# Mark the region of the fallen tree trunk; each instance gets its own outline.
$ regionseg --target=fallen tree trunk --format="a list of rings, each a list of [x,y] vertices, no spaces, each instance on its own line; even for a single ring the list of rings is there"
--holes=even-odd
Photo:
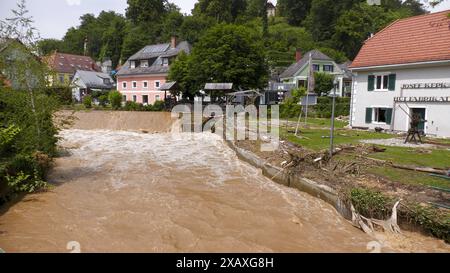
[[[372,161],[391,166],[398,169],[408,170],[420,172],[442,175],[447,175],[447,171],[445,170],[441,170],[429,167],[418,167],[408,166],[396,164],[392,162],[387,161],[368,157],[360,156],[361,157]]]

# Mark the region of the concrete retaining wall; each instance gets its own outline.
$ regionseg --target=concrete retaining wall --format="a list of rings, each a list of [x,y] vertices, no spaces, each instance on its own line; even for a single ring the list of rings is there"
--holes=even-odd
[[[279,167],[266,163],[260,158],[252,152],[237,147],[233,141],[227,141],[227,143],[236,153],[239,158],[255,167],[262,169],[263,173],[266,177],[270,178],[275,182],[291,188],[295,188],[303,192],[305,192],[313,196],[321,199],[335,207],[335,208],[345,219],[351,220],[351,216],[352,216],[350,208],[340,199],[336,191],[328,186],[318,183],[295,174],[291,174]]]

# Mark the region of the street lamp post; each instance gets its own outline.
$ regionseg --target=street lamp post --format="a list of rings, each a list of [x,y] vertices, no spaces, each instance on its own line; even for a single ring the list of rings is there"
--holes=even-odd
[[[339,85],[339,82],[337,78],[335,78],[334,83],[334,87],[332,91],[333,92],[331,96],[332,96],[333,100],[332,101],[332,110],[331,125],[330,144],[330,158],[332,158],[334,153],[334,138],[335,120],[335,107],[337,90]]]

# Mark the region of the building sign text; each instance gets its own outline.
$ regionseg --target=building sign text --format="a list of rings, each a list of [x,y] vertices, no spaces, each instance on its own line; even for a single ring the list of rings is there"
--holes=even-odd
[[[412,102],[410,103],[417,102],[429,102],[446,103],[450,103],[450,97],[397,97],[393,99],[396,102]]]
[[[450,88],[450,82],[448,83],[422,83],[408,84],[404,84],[402,87],[402,89],[445,89]]]

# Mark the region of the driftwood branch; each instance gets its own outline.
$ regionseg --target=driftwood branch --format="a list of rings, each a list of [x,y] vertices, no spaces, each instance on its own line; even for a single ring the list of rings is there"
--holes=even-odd
[[[401,230],[398,224],[398,208],[402,200],[398,200],[400,201],[396,202],[392,210],[392,215],[389,220],[384,220],[370,219],[358,214],[353,205],[351,206],[352,216],[352,221],[353,225],[357,227],[362,229],[365,233],[372,234],[375,230],[375,226],[381,227],[385,232],[396,233],[401,233]]]
[[[406,170],[421,172],[433,174],[443,175],[447,175],[447,171],[428,167],[415,167],[402,165],[387,161],[368,157],[361,156],[361,157],[371,161],[383,164],[388,165],[394,168]]]

